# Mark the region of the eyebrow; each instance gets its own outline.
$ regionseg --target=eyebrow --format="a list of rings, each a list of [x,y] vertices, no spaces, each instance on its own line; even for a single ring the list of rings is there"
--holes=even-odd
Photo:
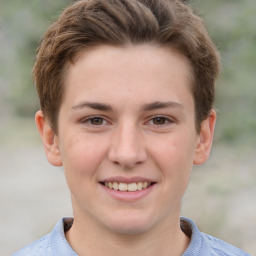
[[[85,108],[89,108],[97,110],[106,111],[113,111],[113,109],[110,105],[102,103],[92,102],[81,102],[83,103],[79,103],[79,104],[72,107],[73,110]]]
[[[162,102],[156,101],[157,102],[150,103],[143,106],[142,109],[144,111],[157,110],[155,109],[167,108],[171,107],[172,108],[176,108],[183,109],[184,107],[183,105],[177,102],[170,101],[166,102]]]
[[[163,108],[167,108],[171,107],[172,108],[176,108],[183,109],[184,107],[183,105],[177,102],[170,101],[166,102],[161,102],[157,101],[155,102],[149,103],[142,106],[141,109],[143,111],[147,111],[159,109]],[[111,105],[106,104],[102,103],[92,102],[83,102],[76,105],[71,108],[74,110],[78,109],[89,108],[102,111],[114,111]]]

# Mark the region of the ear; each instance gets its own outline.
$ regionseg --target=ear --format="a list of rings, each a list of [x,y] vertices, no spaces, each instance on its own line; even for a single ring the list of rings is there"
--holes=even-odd
[[[198,165],[202,164],[207,161],[209,157],[213,139],[214,131],[216,120],[216,112],[212,109],[208,117],[201,124],[201,128],[200,133],[198,136],[198,140],[195,153],[194,158],[193,164]]]
[[[57,136],[52,129],[50,124],[49,123],[45,118],[42,111],[41,110],[36,113],[35,117],[35,121],[43,143],[46,156],[49,162],[50,163],[55,166],[60,166],[62,165],[62,161],[60,151],[58,138]]]

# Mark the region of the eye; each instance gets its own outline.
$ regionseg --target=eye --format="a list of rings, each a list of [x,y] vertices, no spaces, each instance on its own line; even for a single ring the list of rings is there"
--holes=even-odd
[[[107,124],[107,122],[104,118],[100,117],[92,117],[82,120],[82,123],[85,123],[92,126],[99,126]]]
[[[155,125],[159,126],[168,124],[172,122],[173,121],[169,118],[167,118],[162,116],[158,116],[153,118],[152,118],[149,123]]]
[[[104,123],[104,119],[102,118],[96,117],[89,120],[89,122],[93,125],[102,125]]]
[[[167,120],[166,118],[162,117],[156,117],[152,119],[153,124],[158,125],[162,125],[166,124]]]

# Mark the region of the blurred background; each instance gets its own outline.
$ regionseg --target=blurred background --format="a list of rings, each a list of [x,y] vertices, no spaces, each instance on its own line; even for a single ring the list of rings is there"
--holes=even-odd
[[[190,185],[184,199],[182,214],[195,220],[202,231],[223,239],[243,249],[252,255],[256,255],[256,81],[256,0],[192,0],[188,1],[204,19],[209,32],[220,51],[222,56],[223,71],[217,85],[217,95],[215,107],[218,111],[218,119],[212,155],[207,164],[194,168]],[[38,133],[34,123],[34,114],[39,107],[38,100],[30,75],[38,42],[44,31],[70,1],[66,0],[0,0],[0,225],[1,229],[0,238],[0,256],[8,255],[50,231],[59,218],[72,215],[70,200],[62,169],[50,166],[46,160]]]

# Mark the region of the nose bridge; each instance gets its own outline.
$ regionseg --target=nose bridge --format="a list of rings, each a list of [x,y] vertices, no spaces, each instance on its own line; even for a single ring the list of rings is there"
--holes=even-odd
[[[111,146],[109,150],[109,159],[113,162],[127,168],[131,168],[136,165],[145,161],[147,156],[143,138],[142,134],[139,128],[136,124],[126,122],[117,127],[117,128],[113,134]]]

